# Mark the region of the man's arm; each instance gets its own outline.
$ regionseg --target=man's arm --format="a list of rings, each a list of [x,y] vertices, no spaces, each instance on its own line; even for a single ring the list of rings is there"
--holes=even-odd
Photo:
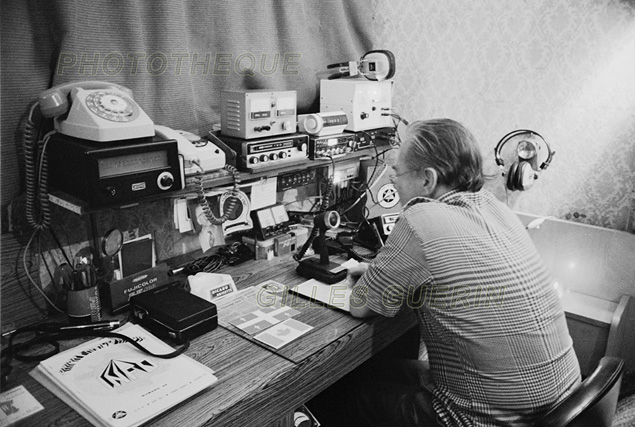
[[[348,285],[353,288],[350,299],[351,315],[358,318],[365,318],[377,315],[377,313],[368,307],[365,300],[365,296],[362,297],[363,291],[357,286],[357,282],[361,276],[365,273],[369,266],[369,263],[360,263],[358,266],[350,268],[348,272]]]

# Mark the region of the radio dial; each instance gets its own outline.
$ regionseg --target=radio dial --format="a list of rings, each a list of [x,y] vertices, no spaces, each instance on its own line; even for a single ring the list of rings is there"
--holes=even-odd
[[[269,159],[267,155],[264,154],[260,156],[260,161],[263,162],[267,162]]]
[[[250,158],[250,162],[251,164],[255,164],[259,163],[259,159],[255,156]]]
[[[157,183],[160,189],[163,190],[167,190],[171,188],[174,183],[174,179],[173,175],[169,172],[162,172],[157,179]]]
[[[289,121],[286,121],[282,122],[282,129],[286,131],[289,131],[291,128],[291,123]]]
[[[112,186],[106,186],[108,187],[104,188],[104,193],[109,196],[113,197],[117,195],[117,192],[116,187]]]
[[[298,151],[306,151],[307,144],[305,143],[300,143],[298,146]]]
[[[273,161],[278,159],[278,154],[274,153],[273,153],[271,155],[270,153],[269,159]]]
[[[283,151],[279,153],[279,158],[282,159],[286,159],[288,156],[289,155],[285,152]]]

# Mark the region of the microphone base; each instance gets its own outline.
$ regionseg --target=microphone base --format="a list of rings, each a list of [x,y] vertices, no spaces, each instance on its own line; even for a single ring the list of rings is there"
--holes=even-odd
[[[311,278],[330,285],[335,284],[347,278],[347,269],[341,269],[341,265],[337,263],[331,262],[327,264],[321,264],[319,258],[315,257],[316,258],[309,258],[302,261],[297,266],[296,271],[300,276],[311,279]],[[333,273],[333,269],[338,272]]]

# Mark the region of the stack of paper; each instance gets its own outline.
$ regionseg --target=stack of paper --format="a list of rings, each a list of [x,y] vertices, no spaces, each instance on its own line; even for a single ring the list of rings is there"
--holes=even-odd
[[[31,372],[32,376],[96,426],[107,426],[128,427],[140,425],[213,384],[217,381],[213,370],[183,354],[171,359],[163,359],[147,355],[122,339],[112,338],[100,338],[85,343],[56,355],[42,362]],[[158,354],[171,353],[173,349],[138,325],[128,324],[114,331],[132,338],[152,352]]]

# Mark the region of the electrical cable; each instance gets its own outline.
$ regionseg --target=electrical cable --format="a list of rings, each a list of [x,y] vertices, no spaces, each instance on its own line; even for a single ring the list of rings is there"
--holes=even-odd
[[[24,249],[23,258],[23,266],[25,273],[27,277],[30,282],[35,288],[52,307],[57,311],[61,313],[66,313],[56,306],[49,298],[45,293],[37,284],[30,274],[29,269],[27,263],[27,253],[35,237],[40,231],[39,229],[35,229],[28,242]]]
[[[214,225],[221,225],[234,215],[240,204],[240,200],[237,195],[239,193],[240,175],[237,169],[231,165],[225,165],[224,169],[230,172],[233,176],[233,188],[231,191],[231,195],[227,200],[227,210],[219,217],[215,216],[210,205],[206,198],[202,180],[203,174],[203,169],[197,162],[193,162],[202,170],[194,176],[194,183],[198,198],[199,205],[201,206],[206,217],[209,222]]]
[[[9,337],[7,348],[2,355],[2,374],[1,378],[3,387],[11,370],[11,363],[13,359],[25,362],[35,362],[44,360],[58,353],[60,348],[59,341],[89,337],[114,338],[124,341],[132,345],[140,351],[151,356],[163,359],[170,359],[178,356],[183,353],[189,348],[190,342],[189,340],[171,352],[157,354],[147,349],[133,338],[127,336],[119,333],[103,330],[88,330],[84,329],[80,330],[69,330],[63,328],[72,325],[58,323],[43,324],[26,326],[15,330]],[[23,353],[35,345],[41,344],[47,344],[51,346],[51,350],[33,355]],[[16,337],[26,333],[34,333],[33,337],[22,343],[14,343]]]

